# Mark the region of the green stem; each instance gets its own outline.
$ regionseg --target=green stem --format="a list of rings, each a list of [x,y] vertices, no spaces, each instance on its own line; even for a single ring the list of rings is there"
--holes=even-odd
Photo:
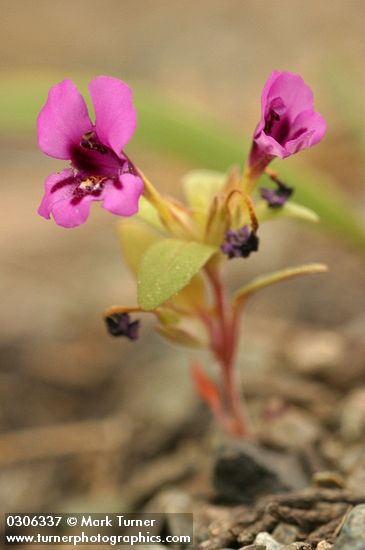
[[[255,188],[258,180],[261,176],[270,162],[273,157],[263,157],[258,161],[254,164],[250,166],[246,163],[243,173],[241,183],[242,190],[248,195],[251,195]]]

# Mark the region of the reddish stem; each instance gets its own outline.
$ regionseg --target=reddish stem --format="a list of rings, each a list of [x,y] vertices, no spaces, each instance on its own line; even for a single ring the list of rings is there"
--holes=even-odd
[[[238,317],[227,306],[227,302],[219,271],[207,268],[206,271],[213,289],[218,323],[218,330],[211,331],[211,347],[221,366],[223,392],[225,400],[227,420],[227,431],[232,435],[240,437],[247,436],[250,432],[248,423],[243,413],[238,386],[236,382],[234,368],[234,360],[238,342]]]

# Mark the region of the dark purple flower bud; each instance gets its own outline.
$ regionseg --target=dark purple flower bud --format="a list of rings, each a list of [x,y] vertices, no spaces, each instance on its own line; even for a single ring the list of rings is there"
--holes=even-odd
[[[140,321],[138,320],[130,322],[130,317],[128,313],[115,313],[105,318],[106,323],[109,334],[113,336],[125,336],[131,340],[137,340],[139,335]]]
[[[229,259],[240,257],[246,258],[253,252],[258,251],[259,243],[259,239],[254,231],[253,231],[246,225],[236,231],[230,230],[225,233],[225,240],[221,247],[221,251],[229,257]]]
[[[280,208],[284,205],[294,192],[294,189],[277,179],[274,180],[277,185],[277,189],[263,188],[260,189],[260,193],[262,198],[267,201],[269,208]]]

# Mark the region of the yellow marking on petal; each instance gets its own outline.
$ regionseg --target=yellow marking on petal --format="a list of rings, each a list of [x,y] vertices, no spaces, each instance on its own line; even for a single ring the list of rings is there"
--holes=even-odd
[[[83,189],[83,190],[93,186],[94,185],[91,179],[86,179],[79,184],[79,188]]]
[[[90,176],[90,177],[86,179],[79,184],[79,188],[82,190],[91,190],[96,191],[100,189],[101,187],[102,182],[106,180],[107,179],[106,177],[98,176]]]

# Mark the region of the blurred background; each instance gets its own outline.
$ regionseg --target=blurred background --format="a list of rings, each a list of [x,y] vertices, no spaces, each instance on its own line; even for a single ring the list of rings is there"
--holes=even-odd
[[[121,483],[126,507],[132,508],[156,492],[153,474],[148,495],[139,495],[137,475],[128,485],[136,463],[143,465],[175,449],[182,432],[204,430],[207,420],[190,383],[187,352],[167,345],[153,331],[153,323],[144,322],[141,339],[134,344],[108,337],[101,318],[102,309],[113,304],[135,304],[135,285],[121,259],[114,218],[95,204],[87,225],[68,231],[36,215],[45,177],[65,164],[48,158],[36,148],[35,119],[47,96],[49,87],[65,78],[72,78],[84,92],[89,79],[99,74],[114,75],[134,87],[140,127],[127,152],[161,190],[181,197],[181,178],[187,170],[200,167],[224,170],[234,163],[242,164],[260,112],[260,93],[272,69],[299,72],[314,91],[316,107],[327,119],[328,134],[317,147],[275,166],[290,185],[299,185],[298,198],[320,211],[323,221],[315,227],[289,220],[262,228],[262,252],[242,265],[232,263],[230,279],[233,288],[256,274],[306,262],[323,261],[331,267],[328,275],[290,282],[263,292],[251,304],[244,324],[242,370],[260,375],[264,366],[295,360],[304,371],[315,333],[322,363],[339,362],[339,369],[356,364],[356,385],[359,381],[360,357],[345,356],[349,348],[358,350],[364,332],[365,186],[365,98],[365,3],[361,0],[334,0],[319,3],[313,0],[202,0],[198,2],[161,0],[79,0],[50,1],[1,0],[0,141],[2,214],[0,218],[1,284],[0,387],[0,502],[4,510],[76,507],[75,501],[111,499]],[[340,397],[354,385],[336,381]],[[294,350],[284,349],[289,334],[298,343]],[[276,398],[274,388],[271,395],[261,378],[265,399]]]

